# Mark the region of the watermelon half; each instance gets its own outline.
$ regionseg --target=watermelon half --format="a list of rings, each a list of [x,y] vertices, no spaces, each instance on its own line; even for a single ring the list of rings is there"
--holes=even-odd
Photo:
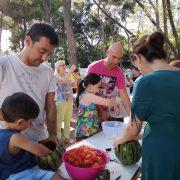
[[[36,162],[39,167],[46,170],[50,170],[55,171],[59,168],[62,163],[62,160],[61,159],[64,152],[65,152],[63,146],[61,144],[57,144],[57,143],[53,141],[50,141],[46,142],[39,142],[44,145],[48,148],[53,151],[51,154],[51,155],[43,157],[36,157]]]
[[[125,165],[130,165],[135,163],[139,161],[141,157],[141,146],[139,142],[137,141],[131,141],[121,144],[120,143],[116,149],[115,148],[115,153],[120,162]]]

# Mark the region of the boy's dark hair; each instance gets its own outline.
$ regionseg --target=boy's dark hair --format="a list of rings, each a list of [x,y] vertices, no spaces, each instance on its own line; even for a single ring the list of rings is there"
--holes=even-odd
[[[30,36],[32,40],[32,41],[36,42],[34,41],[40,41],[38,40],[42,37],[45,37],[49,39],[50,40],[50,44],[57,46],[59,45],[59,41],[58,36],[53,27],[50,25],[46,23],[35,23],[31,25],[27,32],[26,36]]]
[[[78,92],[76,100],[77,106],[79,105],[79,96],[84,92],[86,87],[90,84],[94,85],[100,82],[101,79],[100,76],[94,73],[89,73],[91,74],[86,75],[83,80],[82,79],[78,86]]]
[[[2,114],[4,121],[9,122],[13,122],[19,119],[23,119],[27,121],[27,120],[36,118],[38,116],[39,112],[39,107],[37,103],[28,95],[21,92],[17,92],[19,93],[14,93],[13,95],[6,97],[3,103],[1,108],[2,112]]]

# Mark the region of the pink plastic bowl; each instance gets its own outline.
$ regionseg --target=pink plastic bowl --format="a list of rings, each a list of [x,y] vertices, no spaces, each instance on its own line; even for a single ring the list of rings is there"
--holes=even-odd
[[[76,167],[66,162],[64,158],[66,153],[64,153],[62,157],[62,161],[64,162],[66,169],[69,175],[74,180],[93,180],[100,175],[100,173],[104,170],[106,165],[109,161],[109,157],[108,157],[107,153],[104,152],[100,150],[96,149],[94,150],[96,150],[102,154],[105,160],[105,163],[98,167],[92,167],[88,168]]]

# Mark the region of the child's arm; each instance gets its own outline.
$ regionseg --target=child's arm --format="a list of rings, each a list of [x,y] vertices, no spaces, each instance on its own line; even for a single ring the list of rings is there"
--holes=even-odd
[[[103,98],[97,95],[91,93],[87,93],[82,97],[82,101],[86,104],[94,103],[94,104],[106,106],[116,106],[116,104],[115,99],[111,99]]]
[[[46,156],[50,154],[51,152],[52,151],[48,149],[48,148],[43,145],[36,142],[34,142],[28,139],[19,133],[12,135],[9,142],[9,146],[12,148],[17,148],[22,149],[31,153],[37,156]]]

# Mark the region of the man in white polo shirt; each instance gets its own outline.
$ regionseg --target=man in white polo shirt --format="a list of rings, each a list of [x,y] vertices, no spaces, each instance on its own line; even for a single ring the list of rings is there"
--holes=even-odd
[[[33,122],[32,126],[25,131],[23,133],[31,139],[37,141],[43,140],[47,138],[56,140],[56,120],[57,116],[55,102],[54,104],[55,86],[54,75],[52,68],[47,65],[43,62],[46,61],[50,53],[52,53],[53,49],[58,46],[59,42],[57,33],[55,31],[49,24],[43,23],[34,23],[29,29],[25,37],[25,46],[22,51],[14,55],[10,55],[6,56],[0,58],[0,108],[2,103],[7,96],[11,95],[16,92],[23,92],[31,96],[37,103],[39,105],[40,111],[38,118]],[[46,118],[47,122],[47,127],[44,122]]]

